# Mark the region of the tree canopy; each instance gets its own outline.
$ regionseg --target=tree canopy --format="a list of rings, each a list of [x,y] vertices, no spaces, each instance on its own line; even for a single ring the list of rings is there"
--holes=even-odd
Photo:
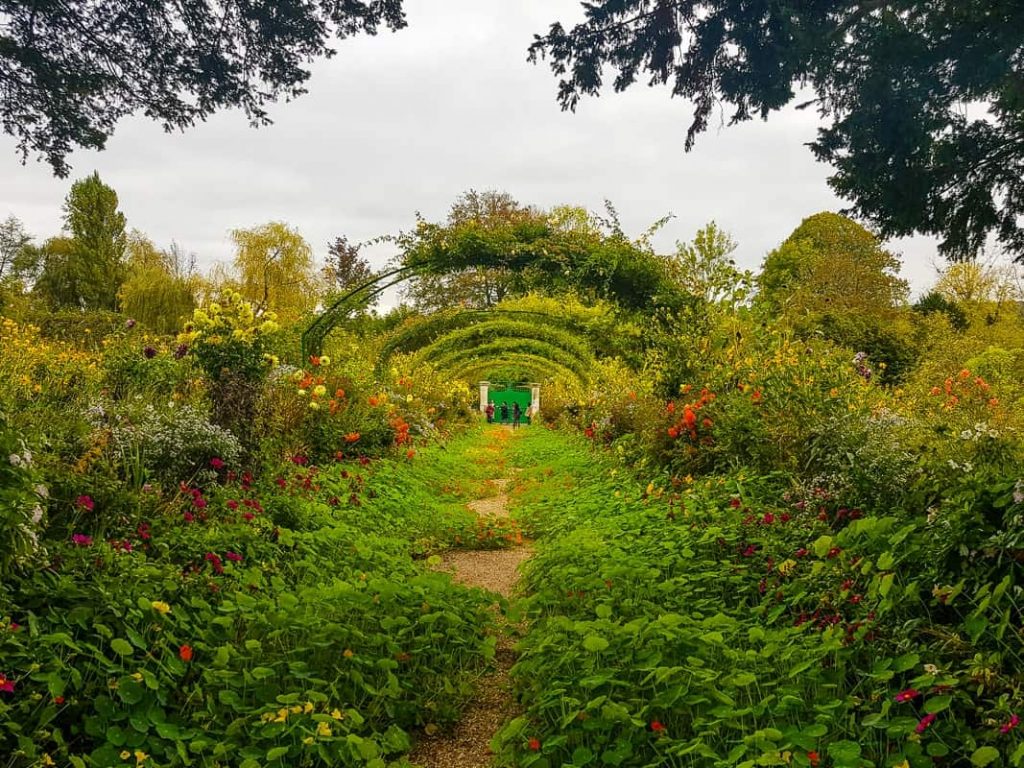
[[[317,277],[311,247],[298,232],[282,222],[272,222],[253,228],[232,230],[231,236],[236,246],[234,265],[239,282],[239,293],[254,305],[258,312],[273,311],[284,320],[290,321],[312,308],[317,303]]]
[[[405,26],[401,0],[278,0],[270,3],[183,1],[107,0],[101,3],[79,0],[58,3],[0,0],[0,127],[17,140],[21,155],[40,154],[61,177],[68,173],[67,155],[76,147],[102,149],[120,117],[141,112],[170,130],[185,128],[223,108],[239,108],[255,125],[270,122],[264,105],[279,98],[290,99],[303,93],[312,59],[333,54],[330,37],[345,38],[361,33],[375,34],[382,25],[396,31]]]
[[[609,69],[614,71],[613,88],[621,92],[642,78],[650,84],[670,84],[672,95],[693,100],[696,109],[684,143],[689,150],[722,104],[730,106],[729,125],[768,115],[795,101],[808,88],[814,96],[801,106],[815,106],[826,121],[810,148],[819,159],[836,167],[829,184],[853,204],[853,212],[872,222],[884,238],[918,232],[939,236],[943,254],[956,259],[975,255],[991,234],[1020,260],[1024,258],[1024,98],[1020,66],[1024,40],[1024,5],[1016,0],[915,2],[911,0],[806,0],[793,3],[753,2],[746,0],[597,0],[584,4],[585,20],[568,30],[557,22],[530,47],[531,59],[547,57],[560,82],[557,98],[565,109],[575,109],[582,96],[599,94]]]

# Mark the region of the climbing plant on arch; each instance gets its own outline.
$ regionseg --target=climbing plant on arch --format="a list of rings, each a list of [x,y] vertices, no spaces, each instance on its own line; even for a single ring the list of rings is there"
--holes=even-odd
[[[476,269],[498,269],[515,275],[521,290],[537,289],[548,293],[571,292],[592,299],[603,299],[631,311],[677,306],[687,299],[672,277],[670,267],[644,243],[632,241],[617,228],[610,229],[565,227],[557,218],[540,214],[520,220],[506,222],[498,226],[474,219],[442,225],[419,221],[414,231],[393,239],[402,250],[401,264],[345,294],[323,312],[303,334],[303,350],[308,354],[319,352],[327,335],[335,326],[386,289],[418,275],[448,275]]]

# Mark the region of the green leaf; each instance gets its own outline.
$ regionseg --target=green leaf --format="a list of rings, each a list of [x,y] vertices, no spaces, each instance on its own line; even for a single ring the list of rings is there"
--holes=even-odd
[[[112,650],[120,656],[130,656],[133,652],[133,646],[127,641],[121,638],[116,638],[110,642]]]
[[[1000,753],[997,748],[990,746],[983,746],[974,751],[971,757],[971,761],[972,765],[980,767],[987,766],[995,760],[999,758]]]
[[[266,756],[266,760],[275,760],[288,755],[289,749],[288,745],[283,747],[275,747],[268,750]]]
[[[948,709],[952,699],[952,695],[943,695],[929,698],[924,704],[924,711],[931,714],[938,713]]]
[[[254,679],[259,680],[265,679],[273,676],[275,673],[273,669],[265,666],[258,666],[253,668],[250,672]]]

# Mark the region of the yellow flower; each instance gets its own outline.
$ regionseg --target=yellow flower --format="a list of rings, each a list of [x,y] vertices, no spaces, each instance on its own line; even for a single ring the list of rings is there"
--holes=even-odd
[[[276,718],[275,716],[272,722],[278,723],[282,723],[286,721],[288,717],[289,713],[287,708],[283,708],[278,711]]]
[[[788,559],[780,564],[778,568],[779,573],[785,576],[792,572],[797,565],[796,560]]]
[[[42,758],[42,765],[48,768],[57,765],[52,759],[49,754],[44,754]]]
[[[326,387],[322,384],[318,384],[320,385],[315,386],[313,390],[313,394],[318,397],[321,397],[325,395],[327,391]]]
[[[354,656],[354,652],[350,649],[346,648],[343,653],[343,657],[346,658],[351,658]]]
[[[280,327],[277,323],[271,320],[267,320],[262,323],[260,327],[260,331],[265,334],[270,334],[276,332]]]
[[[315,706],[311,702],[307,701],[304,706],[303,711],[304,714],[309,714],[313,712]]]
[[[320,356],[320,366],[322,367],[330,365],[331,361],[330,357],[326,355]]]
[[[321,406],[320,405],[319,403],[315,401],[311,401],[309,404],[310,409],[315,410],[319,410]]]
[[[154,610],[163,615],[165,615],[171,611],[171,607],[168,603],[161,601],[153,601],[151,605]]]
[[[137,750],[133,753],[136,760],[136,764],[140,765],[146,761],[149,756],[144,752],[140,750]]]
[[[131,758],[131,754],[129,751],[125,750],[120,753],[120,758],[123,760],[127,760]]]
[[[140,672],[136,672],[131,675],[132,678],[137,682],[142,682],[143,680],[143,676]]]
[[[344,715],[339,709],[335,708],[335,709],[331,711],[330,716],[335,720],[343,720]]]
[[[289,709],[292,714],[301,714],[304,708],[300,705],[296,704]]]
[[[303,744],[308,746],[313,744],[315,739],[311,736],[310,736],[303,739]]]
[[[329,737],[332,735],[332,731],[329,725],[325,722],[320,722],[317,726],[316,732],[318,736],[323,737]]]

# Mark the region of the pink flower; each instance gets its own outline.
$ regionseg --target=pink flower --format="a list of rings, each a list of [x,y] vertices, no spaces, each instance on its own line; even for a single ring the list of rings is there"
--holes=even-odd
[[[90,536],[78,533],[74,533],[71,538],[72,543],[77,546],[90,547],[93,545],[93,538]]]
[[[0,673],[0,692],[12,693],[13,695],[15,688],[15,682],[4,675],[5,674]]]
[[[224,572],[223,564],[221,559],[216,553],[207,553],[205,556],[205,560],[210,563],[216,574],[223,574]]]
[[[183,519],[189,523],[194,522],[195,518],[194,514],[188,510],[183,513]]]
[[[244,559],[241,555],[232,551],[229,551],[224,554],[226,559],[232,562],[240,562]]]
[[[763,524],[768,525],[774,523],[775,518],[773,513],[767,512],[769,513],[765,513],[762,519]]]
[[[247,521],[251,521],[253,520],[255,516],[252,512],[247,511],[243,513],[243,519]]]
[[[19,631],[21,627],[21,625],[15,622],[11,622],[9,628],[12,633],[15,632]]]
[[[215,457],[210,460],[210,466],[215,470],[220,470],[225,466],[225,462],[219,457]]]
[[[239,506],[238,501],[234,500],[229,500],[225,503],[227,507],[232,510],[237,510]]]
[[[894,700],[899,703],[904,703],[912,700],[920,696],[920,692],[912,688],[901,691],[894,696]]]
[[[90,512],[94,510],[95,504],[94,500],[88,495],[80,495],[76,500],[76,506]]]
[[[937,715],[933,713],[927,714],[920,720],[915,729],[916,733],[920,734],[924,732],[932,723],[936,719]]]
[[[196,508],[201,509],[205,508],[208,504],[206,500],[200,497],[196,497],[193,501],[193,504]]]
[[[1018,726],[1020,722],[1020,717],[1016,714],[1012,714],[1008,722],[1001,726],[1000,731],[1001,734],[1005,735]]]

